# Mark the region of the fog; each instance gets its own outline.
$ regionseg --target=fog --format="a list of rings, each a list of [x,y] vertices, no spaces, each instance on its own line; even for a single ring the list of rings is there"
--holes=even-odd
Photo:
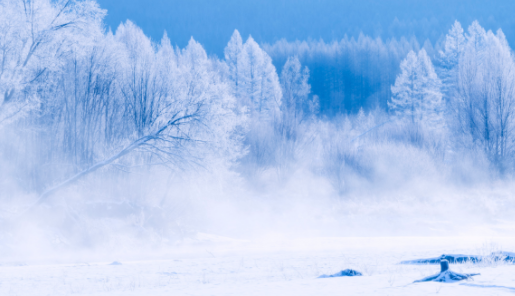
[[[272,5],[263,1],[257,10],[226,1],[215,18],[192,24],[182,19],[193,13],[200,18],[216,4],[205,2],[197,12],[191,1],[153,2],[172,23],[161,26],[162,18],[149,7],[148,14],[132,15],[140,4],[95,1],[0,1],[0,61],[0,251],[5,258],[35,259],[122,256],[152,256],[204,234],[247,240],[310,237],[455,236],[505,236],[513,232],[515,131],[515,60],[509,44],[511,31],[496,30],[510,21],[501,14],[484,22],[492,6],[471,5],[458,16],[448,13],[434,20],[441,3],[409,16],[410,8],[389,10],[374,21],[356,16],[370,6],[365,3],[344,10],[344,2],[317,5],[321,12],[304,13],[312,4],[306,0],[290,11],[286,0],[277,4],[290,14],[273,23],[274,15],[261,16]],[[255,11],[256,20],[241,17],[207,30],[209,22],[239,9]],[[397,11],[400,21],[423,19],[420,26],[394,32],[389,22]],[[308,31],[303,28],[335,6],[339,8]],[[390,6],[401,7],[403,1],[390,1]],[[292,22],[302,25],[293,28],[286,25]],[[297,22],[295,16],[307,18]],[[451,7],[462,7],[451,1]]]

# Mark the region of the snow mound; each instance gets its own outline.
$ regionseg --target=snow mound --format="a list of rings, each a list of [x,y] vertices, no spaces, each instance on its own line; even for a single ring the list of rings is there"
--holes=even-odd
[[[346,269],[331,275],[325,275],[325,274],[318,277],[319,278],[329,278],[335,277],[354,276],[362,276],[362,274],[361,272],[350,269]]]

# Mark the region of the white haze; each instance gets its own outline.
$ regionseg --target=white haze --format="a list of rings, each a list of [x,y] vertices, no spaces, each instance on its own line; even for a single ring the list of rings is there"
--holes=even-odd
[[[12,16],[0,21],[5,60],[0,79],[0,252],[4,258],[44,259],[83,256],[110,258],[121,255],[149,257],[202,233],[238,239],[262,240],[285,237],[376,236],[504,236],[513,233],[515,190],[512,176],[514,165],[514,68],[503,69],[499,78],[485,65],[513,65],[513,55],[501,33],[485,32],[476,22],[470,27],[487,45],[480,49],[455,50],[450,42],[440,60],[431,61],[423,50],[416,53],[389,43],[390,51],[407,53],[397,61],[397,57],[381,59],[385,62],[396,61],[395,68],[380,78],[381,94],[370,95],[384,100],[373,106],[367,99],[341,109],[327,100],[338,100],[338,94],[321,98],[311,91],[308,78],[314,75],[294,54],[285,58],[284,70],[273,65],[271,57],[250,37],[244,41],[236,30],[222,60],[209,56],[193,38],[185,49],[174,48],[166,34],[160,42],[151,42],[137,26],[127,21],[114,33],[103,30],[104,12],[92,1],[75,1],[65,12],[63,23],[74,22],[73,28],[53,27],[52,19],[64,1],[33,0],[32,12],[40,28],[41,50],[32,55],[31,36],[22,7],[15,0],[2,0],[0,14]],[[478,120],[482,105],[466,96],[490,87],[494,80],[507,84],[506,112],[485,120],[492,136],[484,138],[484,130],[467,129],[468,117]],[[40,199],[42,192],[116,154],[148,135],[155,137],[129,153]],[[403,70],[429,72],[418,93],[406,98],[426,101],[411,113],[402,101],[406,85]],[[464,81],[464,74],[474,72],[478,80]],[[487,110],[499,110],[492,97]],[[181,125],[168,125],[173,118],[182,118]],[[499,128],[497,118],[509,118]],[[396,88],[390,88],[390,80],[396,81]],[[493,59],[502,55],[506,60]]]

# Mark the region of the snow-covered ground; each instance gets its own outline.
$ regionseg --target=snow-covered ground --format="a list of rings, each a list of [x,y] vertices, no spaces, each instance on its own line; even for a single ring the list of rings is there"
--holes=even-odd
[[[278,238],[249,241],[232,239],[204,234],[199,234],[196,239],[187,240],[163,252],[148,252],[143,255],[107,255],[100,261],[91,255],[58,261],[15,261],[4,259],[0,267],[0,295],[204,295],[435,295],[515,295],[515,265],[501,264],[471,264],[451,265],[451,270],[466,273],[481,273],[472,280],[454,283],[412,283],[419,278],[438,273],[439,265],[401,265],[397,263],[403,260],[438,256],[445,253],[486,254],[499,250],[515,251],[515,238],[485,237],[383,237],[361,238],[314,238],[296,239]],[[348,267],[363,272],[363,277],[348,277],[317,279],[321,274],[333,274]]]

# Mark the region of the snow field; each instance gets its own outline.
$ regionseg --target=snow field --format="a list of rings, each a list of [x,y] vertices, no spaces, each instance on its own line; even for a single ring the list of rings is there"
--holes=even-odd
[[[439,265],[398,265],[401,260],[435,256],[445,253],[486,253],[499,247],[515,247],[515,239],[508,238],[313,238],[262,242],[236,241],[201,243],[189,242],[158,254],[143,254],[141,258],[160,257],[143,260],[119,260],[122,265],[110,265],[109,261],[95,263],[78,260],[73,263],[62,264],[29,262],[17,263],[5,261],[0,267],[0,295],[228,295],[509,295],[515,293],[515,266],[502,263],[475,265],[471,264],[451,265],[451,270],[462,273],[482,273],[473,280],[449,284],[431,282],[414,284],[413,281],[439,272]],[[334,273],[346,268],[351,268],[363,272],[363,277],[351,277],[316,279],[318,275]]]

